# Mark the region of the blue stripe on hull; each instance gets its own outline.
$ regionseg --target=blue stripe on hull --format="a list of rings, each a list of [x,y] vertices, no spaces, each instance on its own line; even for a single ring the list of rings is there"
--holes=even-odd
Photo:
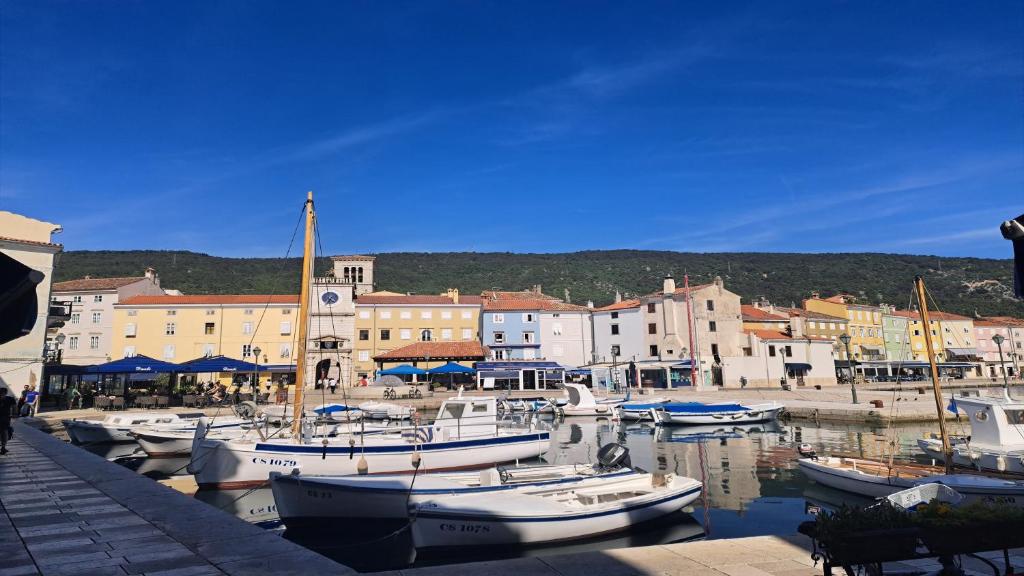
[[[541,432],[536,434],[521,435],[473,440],[454,441],[419,444],[408,444],[389,446],[344,447],[298,446],[257,443],[255,447],[256,452],[295,453],[327,454],[374,453],[396,453],[427,452],[484,446],[512,444],[550,440],[550,432]]]
[[[394,493],[419,495],[434,494],[456,494],[511,490],[512,489],[553,485],[576,482],[586,479],[597,478],[617,478],[622,476],[637,473],[632,471],[625,471],[595,476],[576,476],[553,480],[530,483],[509,484],[497,486],[488,486],[457,488],[419,489],[414,488],[411,492],[407,489],[399,488],[385,488],[367,487],[339,484],[318,484],[314,481],[306,481],[305,486],[311,487],[322,490],[333,490],[370,493]],[[279,482],[286,482],[303,485],[303,480],[300,476],[295,478],[285,477],[278,478]]]

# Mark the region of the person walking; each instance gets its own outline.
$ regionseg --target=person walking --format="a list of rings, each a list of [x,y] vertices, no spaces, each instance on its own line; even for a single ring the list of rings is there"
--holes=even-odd
[[[34,416],[36,412],[39,396],[39,394],[36,390],[35,385],[30,385],[27,394],[25,394],[25,401],[21,408],[21,416]]]
[[[331,394],[336,394],[337,386],[337,380],[333,377],[329,379],[328,384]]]
[[[82,400],[82,396],[77,387],[78,386],[71,385],[65,392],[65,399],[66,409],[69,410],[74,409],[77,400],[78,408],[81,408]]]
[[[22,409],[26,401],[26,398],[29,391],[29,385],[25,385],[17,401],[15,416],[16,417],[20,416],[22,412]]]
[[[9,453],[6,448],[7,443],[13,436],[13,429],[11,423],[12,414],[18,403],[13,396],[8,395],[6,386],[0,386],[0,455]]]

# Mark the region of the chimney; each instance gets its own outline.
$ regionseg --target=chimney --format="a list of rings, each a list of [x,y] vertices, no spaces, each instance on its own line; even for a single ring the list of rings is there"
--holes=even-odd
[[[790,317],[789,322],[791,333],[794,338],[800,338],[804,337],[804,326],[801,318],[797,317]]]
[[[814,299],[820,299],[820,292],[818,291],[812,291],[811,294],[811,298]]]
[[[724,288],[724,284],[723,280],[721,276],[716,275],[714,279],[714,283],[719,289],[723,289]]]
[[[676,285],[674,279],[671,275],[666,275],[663,281],[663,293],[666,295],[670,295],[674,293],[676,289]]]
[[[616,289],[614,300],[615,303],[619,303],[622,301],[622,297],[621,293],[617,290]]]
[[[564,288],[564,301],[567,303],[571,303],[570,294],[570,292],[568,288]]]
[[[149,279],[155,285],[159,286],[159,279],[155,269],[151,267],[147,267],[145,270],[145,278]]]
[[[586,303],[586,307],[589,309],[593,309],[594,307],[594,303],[592,300],[588,300]]]
[[[459,304],[459,291],[456,287],[448,290],[448,295],[452,300],[453,304]]]

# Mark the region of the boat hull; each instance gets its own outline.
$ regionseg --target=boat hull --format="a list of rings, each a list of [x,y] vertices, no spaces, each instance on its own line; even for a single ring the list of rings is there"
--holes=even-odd
[[[408,522],[410,507],[434,498],[466,494],[503,494],[556,487],[585,486],[607,479],[639,474],[630,470],[625,470],[581,476],[575,474],[574,466],[551,466],[552,479],[531,482],[483,485],[482,477],[499,476],[496,469],[448,474],[402,475],[307,477],[300,475],[274,475],[270,481],[279,515],[289,530],[326,529],[346,520],[358,520],[360,525],[369,522],[376,526],[399,526]]]
[[[63,422],[66,432],[73,443],[81,445],[86,444],[121,443],[134,442],[135,440],[131,435],[131,428],[110,426],[99,422],[64,420]]]
[[[762,406],[751,406],[748,410],[732,412],[714,413],[685,413],[662,411],[664,423],[669,424],[685,425],[730,424],[741,424],[762,422],[776,419],[784,407],[776,405]]]
[[[367,448],[334,446],[300,445],[272,443],[235,442],[210,439],[199,440],[193,450],[190,468],[200,488],[234,489],[267,485],[272,472],[287,474],[296,469],[307,475],[357,475],[359,461],[364,458],[370,474],[412,473],[415,469],[412,462],[413,453],[418,453],[421,458],[419,472],[474,469],[521,459],[535,458],[550,448],[550,434],[546,431],[525,434],[511,434],[498,437],[414,444],[410,443],[379,445],[368,444]]]
[[[496,515],[481,510],[430,508],[431,501],[419,506],[412,524],[413,539],[417,549],[437,549],[461,547],[513,546],[579,540],[621,531],[675,512],[689,505],[700,496],[701,484],[691,480],[686,488],[653,494],[648,498],[619,507],[615,506],[597,511],[568,512],[554,515],[537,516],[524,514]]]
[[[1024,475],[1024,451],[1002,451],[981,447],[972,447],[966,444],[953,446],[953,466],[968,468],[989,472]],[[941,440],[931,439],[918,439],[918,445],[928,456],[944,463],[945,457],[942,450]]]
[[[881,477],[854,471],[836,468],[828,465],[829,460],[825,459],[818,461],[811,459],[802,459],[797,462],[801,470],[808,478],[819,484],[847,492],[875,498],[884,497],[896,492],[913,486],[913,482],[909,479],[890,477]]]

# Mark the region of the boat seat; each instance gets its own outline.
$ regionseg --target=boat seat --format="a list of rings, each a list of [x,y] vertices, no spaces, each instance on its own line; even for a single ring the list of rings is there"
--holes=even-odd
[[[502,484],[498,470],[492,468],[481,470],[480,474],[479,485],[482,486],[494,486]]]

